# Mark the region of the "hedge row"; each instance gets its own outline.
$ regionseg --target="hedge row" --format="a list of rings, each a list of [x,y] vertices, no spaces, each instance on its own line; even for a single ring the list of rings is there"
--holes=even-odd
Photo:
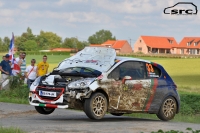
[[[57,52],[45,52],[31,51],[23,51],[27,54],[25,55],[70,55],[70,52],[61,51]],[[18,55],[19,55],[19,52],[15,53]]]
[[[188,55],[174,54],[140,54],[132,53],[128,53],[126,54],[117,54],[118,56],[122,56],[137,57],[151,57],[166,58],[200,58],[200,55]]]
[[[200,114],[200,95],[198,94],[180,94],[181,104],[180,113],[184,115],[189,115]]]

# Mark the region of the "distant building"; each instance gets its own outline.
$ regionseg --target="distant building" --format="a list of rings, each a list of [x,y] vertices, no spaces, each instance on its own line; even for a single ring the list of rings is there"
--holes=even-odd
[[[179,47],[175,39],[173,38],[175,37],[167,37],[151,36],[140,36],[137,40],[134,45],[134,52],[141,52],[145,54],[150,53],[169,53],[176,54],[177,52],[177,47]]]
[[[97,47],[110,47],[115,49],[116,53],[132,53],[133,52],[132,48],[128,42],[129,41],[123,40],[109,40],[101,44],[92,44],[89,46],[94,47],[94,46]]]
[[[199,55],[200,53],[200,37],[184,37],[180,43],[179,42],[179,47],[177,48],[178,50],[178,54],[192,54]]]

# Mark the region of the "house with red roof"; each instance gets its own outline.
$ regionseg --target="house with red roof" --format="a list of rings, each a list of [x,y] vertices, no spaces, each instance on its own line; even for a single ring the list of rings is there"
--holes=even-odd
[[[200,54],[200,37],[184,37],[179,44],[178,48],[177,46],[178,54],[196,54],[196,55]]]
[[[89,46],[95,47],[93,46],[97,47],[95,46],[100,47],[110,47],[115,49],[116,53],[132,53],[133,51],[131,45],[127,42],[129,41],[123,40],[109,40],[101,44],[92,44]]]
[[[134,45],[134,52],[141,52],[145,54],[150,53],[169,53],[176,54],[177,52],[177,47],[179,47],[179,46],[174,38],[175,37],[168,37],[152,36],[140,36],[137,40]]]

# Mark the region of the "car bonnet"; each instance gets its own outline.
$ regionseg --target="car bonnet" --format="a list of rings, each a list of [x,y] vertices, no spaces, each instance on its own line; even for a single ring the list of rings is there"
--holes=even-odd
[[[85,48],[77,53],[73,56],[64,60],[59,66],[57,69],[59,70],[64,68],[75,67],[88,67],[102,72],[106,72],[115,62],[116,54],[115,50],[113,48],[101,47],[85,47]]]

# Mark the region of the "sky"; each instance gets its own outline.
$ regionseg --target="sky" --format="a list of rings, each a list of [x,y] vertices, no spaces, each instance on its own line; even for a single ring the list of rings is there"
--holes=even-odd
[[[140,35],[153,36],[161,36],[174,37],[178,43],[180,42],[183,37],[190,36],[195,37],[200,35],[200,11],[195,15],[178,15],[164,14],[164,9],[172,6],[179,2],[186,2],[185,0],[111,0],[0,0],[0,37],[2,38],[6,36],[11,37],[13,31],[15,36],[20,36],[29,26],[34,34],[38,36],[41,30],[53,32],[60,36],[63,40],[67,37],[77,37],[81,41],[87,41],[88,37],[94,34],[101,29],[110,30],[117,40],[128,40],[133,45]],[[195,10],[194,6],[190,4],[179,4],[173,9],[190,9]],[[197,6],[197,9],[200,10],[200,0],[186,0]],[[172,11],[170,10],[166,12]]]

